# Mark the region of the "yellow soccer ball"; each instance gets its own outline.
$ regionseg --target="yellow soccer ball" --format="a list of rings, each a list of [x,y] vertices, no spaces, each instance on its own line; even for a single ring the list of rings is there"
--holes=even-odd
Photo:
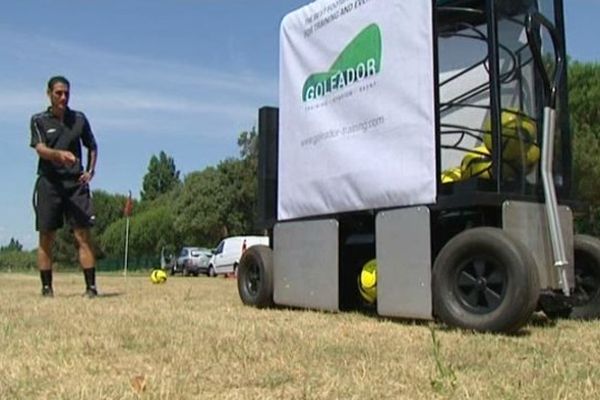
[[[526,157],[527,167],[531,167],[538,163],[540,159],[541,154],[540,149],[538,145],[532,145],[529,149],[527,153],[527,159]]]
[[[360,293],[362,297],[367,303],[371,304],[375,303],[377,295],[377,264],[374,258],[363,265],[360,275],[358,277],[358,288]]]
[[[152,271],[150,275],[150,279],[153,284],[160,284],[165,283],[167,279],[167,275],[165,271],[161,269],[156,269]]]
[[[501,112],[502,140],[502,158],[507,161],[511,162],[520,160],[523,156],[527,154],[532,144],[536,142],[536,135],[537,131],[535,121],[528,117],[520,113],[515,109],[508,109]],[[491,118],[487,117],[483,126],[483,141],[488,150],[492,151]]]
[[[455,167],[442,171],[441,176],[441,180],[443,184],[448,183],[456,182],[461,180],[462,172],[460,167]]]
[[[474,177],[486,179],[490,179],[491,175],[491,167],[492,163],[490,153],[486,146],[478,146],[464,156],[461,165],[461,175],[462,179],[466,179]]]
[[[477,178],[486,179],[492,179],[492,156],[486,146],[478,146],[465,155],[461,163],[461,179]],[[516,169],[513,163],[503,162],[502,175],[504,179],[514,179]],[[537,146],[531,146],[530,149],[533,158],[536,152],[531,150]]]

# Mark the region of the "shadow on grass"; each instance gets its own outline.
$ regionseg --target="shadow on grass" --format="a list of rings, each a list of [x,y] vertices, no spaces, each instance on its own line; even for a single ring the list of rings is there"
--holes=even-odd
[[[479,331],[457,327],[447,325],[437,319],[431,320],[413,319],[409,318],[391,317],[379,316],[374,309],[365,309],[357,312],[372,317],[380,321],[388,321],[404,325],[427,327],[444,332],[457,332],[477,334],[489,334],[515,338],[530,337],[532,332],[529,328],[550,328],[556,326],[556,320],[548,318],[542,313],[534,313],[528,323],[515,332],[489,332]]]
[[[94,298],[102,299],[100,298],[105,298],[116,297],[121,296],[125,294],[124,292],[101,292]],[[86,294],[80,293],[82,294],[74,294],[60,295],[54,297],[73,298],[86,298]]]
[[[103,293],[99,293],[97,297],[99,298],[112,297],[116,297],[124,295],[124,293],[122,292],[105,292]]]
[[[560,319],[547,317],[543,312],[534,312],[528,322],[515,332],[489,332],[479,331],[457,327],[449,326],[436,319],[431,320],[382,316],[377,313],[377,309],[375,305],[366,305],[358,308],[343,309],[338,313],[346,313],[350,312],[366,316],[375,320],[380,321],[392,322],[401,325],[425,327],[429,327],[444,332],[459,332],[477,334],[488,334],[507,337],[518,338],[525,338],[530,337],[534,328],[554,328]],[[275,304],[267,308],[272,310],[303,311],[313,311],[326,313],[337,314],[338,312],[325,311],[317,309],[308,308],[285,305],[277,305]],[[570,318],[563,318],[567,320]]]

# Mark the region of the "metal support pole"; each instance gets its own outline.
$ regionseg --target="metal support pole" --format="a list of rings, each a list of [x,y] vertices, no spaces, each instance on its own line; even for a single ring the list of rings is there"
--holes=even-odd
[[[567,279],[566,270],[568,263],[566,256],[563,236],[558,215],[558,208],[554,183],[552,175],[553,156],[556,115],[555,110],[549,107],[544,107],[543,141],[541,167],[542,165],[542,176],[545,198],[545,204],[552,249],[554,258],[554,266],[558,268],[559,272],[559,282],[565,295],[570,297],[570,291]]]

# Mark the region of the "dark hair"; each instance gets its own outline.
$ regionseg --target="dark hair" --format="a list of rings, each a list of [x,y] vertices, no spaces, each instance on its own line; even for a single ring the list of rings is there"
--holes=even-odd
[[[68,80],[63,76],[54,76],[50,78],[47,85],[48,85],[48,90],[52,90],[54,85],[57,83],[61,83],[66,85],[66,86],[70,87],[70,84]]]

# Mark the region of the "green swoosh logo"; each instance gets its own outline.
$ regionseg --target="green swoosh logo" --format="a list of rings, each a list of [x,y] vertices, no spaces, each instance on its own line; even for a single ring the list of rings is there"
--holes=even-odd
[[[380,72],[381,65],[382,47],[381,33],[377,24],[370,24],[359,33],[343,50],[332,65],[327,72],[320,72],[312,74],[307,78],[303,87],[302,100],[305,102],[317,99],[329,93],[336,91],[370,76],[374,75]]]

